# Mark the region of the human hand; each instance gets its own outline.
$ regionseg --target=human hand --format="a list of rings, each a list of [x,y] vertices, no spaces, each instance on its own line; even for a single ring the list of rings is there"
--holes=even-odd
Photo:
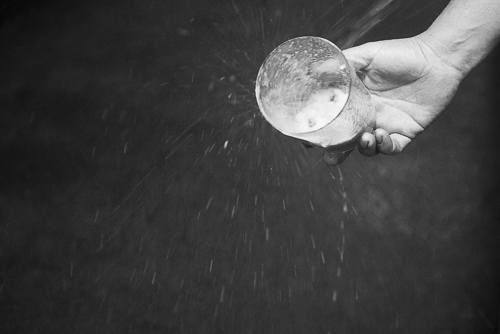
[[[345,56],[355,69],[366,87],[371,94],[376,112],[376,124],[372,133],[364,133],[360,138],[358,148],[359,152],[366,156],[373,156],[379,153],[390,155],[399,153],[440,115],[451,101],[465,74],[450,64],[435,50],[439,49],[432,38],[425,33],[411,38],[381,41],[365,44],[342,51]],[[342,162],[347,156],[339,156],[339,161],[330,161],[330,165]]]

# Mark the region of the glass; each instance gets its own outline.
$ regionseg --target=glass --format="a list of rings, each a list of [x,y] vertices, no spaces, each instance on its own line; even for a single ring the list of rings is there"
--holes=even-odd
[[[284,134],[331,150],[346,151],[354,149],[362,133],[371,132],[375,123],[375,111],[369,93],[338,47],[330,41],[318,37],[306,36],[292,39],[275,48],[268,56],[260,68],[256,82],[256,97],[261,113],[272,126]]]

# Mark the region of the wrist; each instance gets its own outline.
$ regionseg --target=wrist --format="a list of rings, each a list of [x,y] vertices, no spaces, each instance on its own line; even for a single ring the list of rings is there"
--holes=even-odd
[[[441,29],[438,33],[430,29],[415,37],[426,45],[431,52],[445,65],[451,67],[459,73],[461,77],[466,77],[469,73],[480,61],[478,54],[473,50],[468,49],[463,39],[457,37],[453,31]]]
[[[482,61],[498,42],[500,38],[500,1],[496,0],[452,0],[441,14],[426,31],[419,36],[433,51],[443,62],[457,69],[465,76]]]

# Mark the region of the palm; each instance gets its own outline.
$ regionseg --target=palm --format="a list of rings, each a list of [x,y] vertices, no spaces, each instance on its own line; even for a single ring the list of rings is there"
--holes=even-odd
[[[454,95],[462,78],[461,73],[441,60],[423,40],[417,36],[413,38],[375,42],[366,44],[343,51],[347,58],[354,66],[360,75],[361,79],[372,95],[376,111],[376,123],[375,128],[382,129],[390,135],[393,147],[389,149],[389,154],[395,154],[404,149],[410,142],[436,119],[449,103]]]
[[[361,136],[358,148],[363,155],[372,156],[378,153],[391,154],[399,153],[419,134],[426,128],[442,113],[453,97],[463,76],[462,72],[448,64],[436,54],[430,46],[428,37],[421,35],[412,38],[383,41],[369,43],[342,51],[354,68],[371,94],[376,112],[375,128],[373,133],[366,133]],[[328,164],[338,164],[345,160],[349,152],[326,151],[324,158]]]

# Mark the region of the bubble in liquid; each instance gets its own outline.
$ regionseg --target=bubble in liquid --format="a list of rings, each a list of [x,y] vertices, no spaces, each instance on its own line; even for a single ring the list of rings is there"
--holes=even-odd
[[[319,130],[325,126],[338,116],[347,101],[348,95],[339,89],[333,88],[322,90],[316,93],[312,94],[304,108],[298,112],[295,118],[297,132],[309,132]]]

